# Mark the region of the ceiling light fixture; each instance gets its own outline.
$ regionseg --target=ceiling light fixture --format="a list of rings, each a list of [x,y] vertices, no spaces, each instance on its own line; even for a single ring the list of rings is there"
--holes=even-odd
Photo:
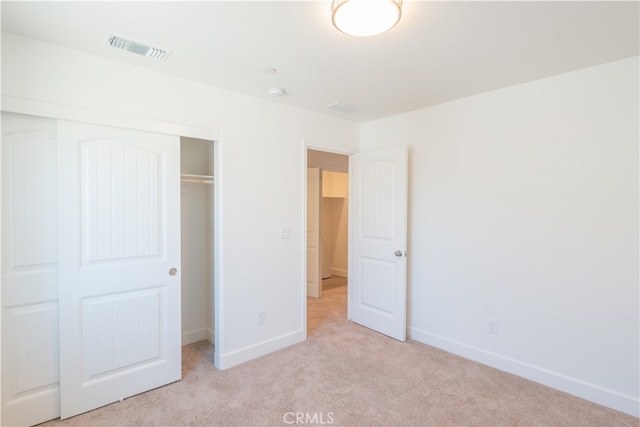
[[[332,5],[332,21],[335,27],[340,31],[347,34],[360,37],[365,37],[380,34],[394,27],[399,21],[401,16],[402,0],[333,0]]]

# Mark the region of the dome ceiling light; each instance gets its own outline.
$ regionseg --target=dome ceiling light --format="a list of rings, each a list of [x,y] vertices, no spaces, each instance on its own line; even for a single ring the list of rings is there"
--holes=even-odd
[[[334,26],[340,31],[346,34],[359,37],[366,37],[380,34],[394,27],[399,21],[401,16],[402,0],[333,0],[332,5],[332,21]]]

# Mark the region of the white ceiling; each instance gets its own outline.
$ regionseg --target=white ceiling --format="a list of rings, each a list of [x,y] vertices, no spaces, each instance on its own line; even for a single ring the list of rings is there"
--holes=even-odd
[[[639,2],[576,2],[405,1],[401,22],[388,33],[370,38],[355,38],[343,34],[331,27],[330,0],[314,1],[104,2],[1,2],[2,30],[8,32],[201,82],[217,87],[332,116],[360,122],[402,113],[438,103],[632,56],[639,55]],[[166,61],[158,62],[108,47],[103,43],[109,31],[174,50]],[[326,105],[339,101],[359,110],[350,114],[326,110]],[[266,91],[275,85],[285,88],[288,94],[281,98],[270,98]],[[270,75],[263,71],[265,67],[274,67],[278,73]]]

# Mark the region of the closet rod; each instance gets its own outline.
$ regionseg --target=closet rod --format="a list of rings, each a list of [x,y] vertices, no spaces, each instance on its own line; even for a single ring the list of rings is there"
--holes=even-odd
[[[191,183],[210,184],[214,184],[214,176],[208,175],[186,174],[181,174],[181,183]]]

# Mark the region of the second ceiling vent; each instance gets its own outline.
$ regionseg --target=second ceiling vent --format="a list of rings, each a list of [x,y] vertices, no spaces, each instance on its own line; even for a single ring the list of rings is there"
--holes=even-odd
[[[350,114],[355,112],[359,110],[353,107],[340,102],[336,102],[326,106],[325,108],[328,109],[339,112],[344,113]]]
[[[129,52],[157,60],[164,60],[171,54],[170,50],[162,48],[143,42],[126,37],[111,33],[108,33],[105,42],[110,46]]]

